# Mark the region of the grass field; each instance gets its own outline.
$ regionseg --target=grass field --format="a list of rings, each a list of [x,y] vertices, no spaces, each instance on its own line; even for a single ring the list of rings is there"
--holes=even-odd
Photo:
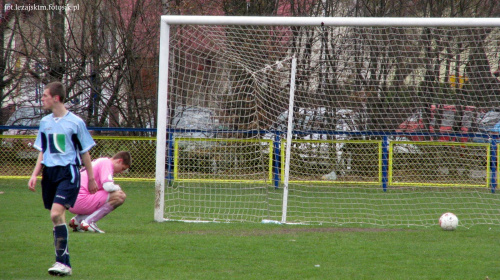
[[[455,232],[446,232],[437,227],[416,227],[395,229],[373,228],[347,228],[319,226],[278,225],[254,223],[219,223],[199,224],[175,222],[157,223],[153,221],[154,186],[152,182],[142,183],[120,182],[128,196],[126,203],[98,224],[107,234],[70,233],[69,245],[73,270],[72,279],[486,279],[500,279],[499,240],[500,226],[474,226],[470,228],[459,227]],[[43,209],[40,186],[35,194],[27,190],[27,180],[0,180],[0,279],[51,279],[46,270],[54,263],[54,253],[51,224],[48,211]],[[67,220],[71,217],[68,211]]]

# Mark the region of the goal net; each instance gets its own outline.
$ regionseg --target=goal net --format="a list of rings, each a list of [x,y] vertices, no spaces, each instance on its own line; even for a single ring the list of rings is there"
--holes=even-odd
[[[498,175],[498,133],[500,129],[500,19],[404,18],[300,18],[163,16],[161,32],[155,220],[211,221],[226,222],[238,221],[344,225],[405,226],[434,226],[443,212],[453,212],[460,218],[460,225],[500,224],[499,198],[495,193]]]

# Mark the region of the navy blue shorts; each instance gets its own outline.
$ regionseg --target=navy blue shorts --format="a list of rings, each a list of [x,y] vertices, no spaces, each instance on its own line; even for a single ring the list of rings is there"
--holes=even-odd
[[[53,202],[63,205],[67,209],[74,206],[77,199],[80,187],[80,173],[78,167],[74,165],[70,165],[66,166],[43,167],[42,178],[41,184],[42,188],[42,195],[45,208],[51,210]]]

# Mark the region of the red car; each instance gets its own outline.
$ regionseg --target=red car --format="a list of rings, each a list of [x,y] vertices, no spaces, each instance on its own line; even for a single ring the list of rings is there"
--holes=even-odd
[[[473,106],[462,106],[462,110],[457,110],[457,106],[453,105],[431,105],[428,128],[426,129],[424,121],[424,109],[420,109],[405,120],[396,130],[397,133],[416,133],[420,132],[441,134],[454,133],[465,133],[472,132],[474,127],[477,123],[483,113],[482,111]],[[454,141],[458,140],[453,137],[445,135],[442,135],[438,137],[431,137],[430,140],[445,141]],[[407,136],[408,139],[412,141],[422,141],[430,138],[428,137],[422,136]],[[461,137],[458,141],[463,142],[467,142],[471,140],[466,137]],[[454,130],[454,126],[459,126],[459,130]],[[456,115],[460,113],[462,115]]]

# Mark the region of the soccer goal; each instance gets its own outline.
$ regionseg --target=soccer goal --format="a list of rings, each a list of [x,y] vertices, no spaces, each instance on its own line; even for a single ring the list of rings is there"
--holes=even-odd
[[[158,100],[155,221],[228,222],[255,222],[270,221],[289,224],[327,224],[343,226],[436,226],[441,213],[452,212],[458,216],[461,226],[484,224],[500,225],[500,200],[496,192],[499,164],[498,133],[500,129],[500,18],[347,18],[162,16],[161,26]]]

